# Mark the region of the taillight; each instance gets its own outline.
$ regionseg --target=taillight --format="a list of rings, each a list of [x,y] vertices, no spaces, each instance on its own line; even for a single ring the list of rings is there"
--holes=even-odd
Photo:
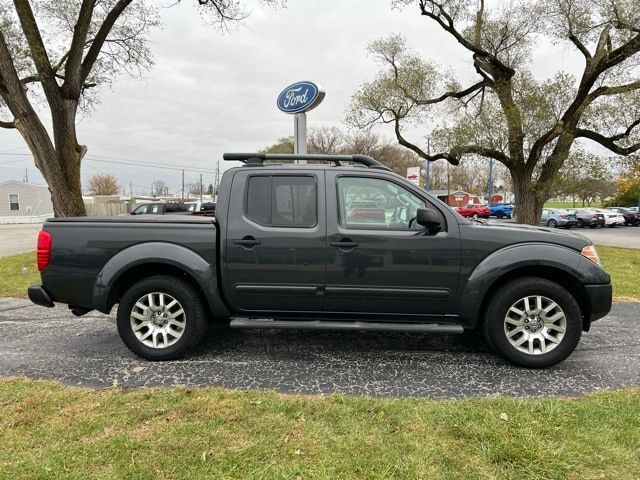
[[[38,235],[37,244],[37,266],[39,271],[43,270],[49,265],[51,256],[51,250],[52,238],[51,234],[43,230],[41,230]]]
[[[598,254],[594,245],[588,245],[583,248],[581,252],[582,255],[594,263],[598,265],[601,265],[600,260]]]
[[[564,219],[568,218],[568,215],[565,215],[563,214],[559,216],[560,218]]]

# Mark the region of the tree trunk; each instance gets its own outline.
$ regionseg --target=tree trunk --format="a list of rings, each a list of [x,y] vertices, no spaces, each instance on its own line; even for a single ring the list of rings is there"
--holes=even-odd
[[[77,144],[75,126],[75,113],[77,104],[69,104],[64,110],[52,112],[55,146],[44,128],[27,118],[16,122],[16,127],[24,139],[34,158],[35,164],[48,184],[54,211],[55,217],[86,216],[86,211],[82,195],[80,164],[86,152],[86,147]]]
[[[539,197],[535,190],[531,175],[524,167],[520,169],[512,169],[511,172],[515,197],[515,220],[519,223],[534,225],[538,225],[541,217],[544,200]]]

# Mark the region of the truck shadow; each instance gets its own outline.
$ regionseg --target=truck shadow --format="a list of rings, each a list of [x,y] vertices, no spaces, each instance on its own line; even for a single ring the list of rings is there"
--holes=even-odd
[[[323,354],[350,356],[354,354],[396,352],[414,353],[441,352],[465,352],[481,353],[491,351],[481,336],[471,332],[455,335],[385,332],[360,332],[250,329],[238,330],[214,326],[209,329],[206,339],[192,352],[193,356],[221,355],[235,353],[252,356],[266,355],[287,358]]]

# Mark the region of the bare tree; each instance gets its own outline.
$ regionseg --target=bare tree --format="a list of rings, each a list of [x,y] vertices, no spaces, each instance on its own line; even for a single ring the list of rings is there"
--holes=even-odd
[[[148,1],[118,0],[77,0],[71,1],[25,0],[2,0],[0,6],[0,128],[17,129],[32,153],[36,166],[48,183],[56,216],[85,215],[85,208],[81,197],[80,174],[81,162],[88,149],[77,141],[76,117],[79,107],[92,107],[96,98],[92,92],[99,86],[111,83],[119,73],[138,75],[153,64],[147,38],[149,31],[159,23],[156,8]],[[247,17],[240,2],[224,0],[197,0],[209,19],[222,28]],[[48,132],[38,112],[38,105],[47,105],[51,118],[52,134]]]
[[[110,174],[95,174],[88,179],[88,192],[93,195],[114,195],[118,194],[120,188],[119,183],[116,177]]]
[[[368,128],[377,124],[391,124],[400,144],[427,160],[445,159],[454,165],[471,155],[494,159],[506,166],[510,173],[516,198],[518,221],[537,224],[544,203],[553,190],[554,179],[578,139],[590,140],[618,155],[629,155],[640,150],[640,85],[638,69],[640,46],[640,0],[539,0],[501,3],[491,11],[482,0],[395,0],[397,6],[413,5],[426,20],[439,27],[468,52],[478,79],[463,87],[453,76],[411,52],[401,37],[394,36],[374,42],[369,49],[383,65],[382,73],[355,93],[348,120],[357,127]],[[527,63],[532,43],[544,37],[552,41],[566,41],[575,48],[584,65],[579,79],[561,71],[551,78],[541,81],[536,80]],[[438,152],[430,154],[416,142],[408,140],[404,131],[408,122],[438,122],[433,135]]]
[[[169,188],[163,180],[159,179],[152,182],[151,187],[151,196],[155,196],[168,195],[169,193]]]

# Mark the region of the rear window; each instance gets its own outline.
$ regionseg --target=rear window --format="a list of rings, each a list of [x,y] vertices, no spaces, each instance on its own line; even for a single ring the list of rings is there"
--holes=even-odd
[[[177,203],[167,203],[165,207],[165,213],[169,213],[184,212],[188,211],[187,207],[185,204]]]
[[[251,220],[264,226],[279,227],[298,227],[309,228],[315,226],[317,222],[317,197],[316,178],[312,176],[273,175],[275,176],[253,176],[249,177],[246,196],[245,215]]]

